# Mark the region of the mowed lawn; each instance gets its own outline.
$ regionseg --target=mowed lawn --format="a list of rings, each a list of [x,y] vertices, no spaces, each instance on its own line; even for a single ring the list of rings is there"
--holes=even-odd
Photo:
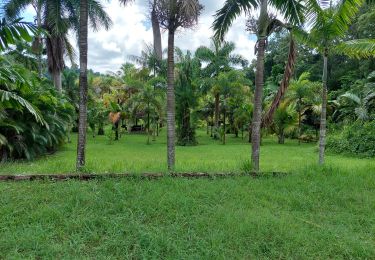
[[[192,259],[375,259],[375,181],[374,172],[350,172],[329,168],[316,168],[283,177],[258,178],[240,177],[210,179],[184,179],[168,177],[156,180],[129,179],[80,182],[76,181],[54,182],[45,181],[5,182],[0,183],[0,253],[2,259]]]
[[[159,138],[150,145],[146,144],[147,137],[143,135],[126,135],[109,145],[107,136],[88,137],[86,171],[92,173],[133,173],[166,172],[166,139],[164,130]],[[192,147],[176,147],[176,172],[199,172],[220,173],[229,172],[240,173],[245,165],[249,162],[251,148],[249,142],[228,134],[226,145],[222,145],[220,141],[214,141],[203,131],[198,131],[198,137],[199,145]],[[294,140],[287,140],[285,145],[278,144],[276,138],[268,137],[263,139],[261,150],[261,171],[267,171],[298,172],[317,164],[318,157],[317,144],[299,144]],[[32,174],[71,173],[75,171],[76,148],[76,135],[73,135],[72,143],[64,145],[57,153],[43,157],[31,162],[20,162],[3,164],[0,168],[0,174]],[[375,160],[353,158],[346,156],[327,154],[327,165],[331,167],[338,167],[343,170],[356,171],[375,171]]]
[[[267,171],[287,171],[287,175],[279,177],[266,176],[255,178],[246,176],[206,179],[186,179],[166,177],[157,180],[127,179],[112,179],[83,182],[79,181],[52,182],[48,181],[0,182],[0,259],[150,259],[375,259],[375,167],[373,159],[362,159],[333,155],[327,155],[327,166],[321,167],[316,166],[317,154],[315,144],[301,144],[288,140],[285,145],[279,145],[274,138],[266,138],[262,147],[262,170]],[[130,135],[109,146],[105,137],[89,138],[88,149],[88,171],[97,173],[124,172],[165,172],[166,150],[163,136],[151,145],[146,145],[146,136]],[[225,146],[206,137],[204,132],[199,132],[199,147],[177,147],[177,171],[241,172],[241,165],[250,157],[250,147],[248,143],[230,136]],[[74,171],[75,153],[75,142],[53,155],[41,158],[34,162],[10,163],[2,166],[0,170],[2,174],[47,173],[65,173]]]

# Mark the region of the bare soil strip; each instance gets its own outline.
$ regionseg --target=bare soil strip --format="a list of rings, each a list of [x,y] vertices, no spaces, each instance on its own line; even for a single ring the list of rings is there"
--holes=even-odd
[[[121,174],[42,174],[20,175],[0,175],[0,181],[31,181],[46,180],[55,181],[76,180],[85,181],[94,180],[117,179],[121,178],[136,179],[159,179],[167,177],[178,178],[188,178],[192,179],[199,178],[205,178],[209,179],[220,178],[234,177],[241,176],[247,176],[255,178],[262,177],[283,177],[288,174],[284,172],[273,172],[253,173],[249,174],[229,173],[208,173],[192,172],[190,173],[172,173],[168,174],[158,173],[131,174],[127,173]]]

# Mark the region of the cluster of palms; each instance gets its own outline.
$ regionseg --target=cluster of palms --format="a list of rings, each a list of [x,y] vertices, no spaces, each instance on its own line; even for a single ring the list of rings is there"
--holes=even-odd
[[[176,109],[176,83],[179,102],[184,104],[177,112],[177,117],[184,119],[177,122],[179,129],[185,129],[190,120],[187,112],[196,106],[196,99],[189,99],[185,97],[194,97],[194,92],[197,86],[213,96],[214,111],[206,110],[206,118],[213,117],[214,137],[220,136],[225,144],[226,122],[228,107],[232,106],[233,113],[236,117],[232,124],[242,129],[251,118],[252,167],[254,171],[259,171],[259,161],[262,125],[266,126],[275,118],[274,127],[282,142],[286,126],[291,124],[297,115],[299,137],[301,137],[301,122],[306,106],[312,106],[315,102],[304,100],[310,90],[304,88],[310,84],[294,82],[290,84],[296,59],[295,46],[295,39],[308,45],[323,56],[324,64],[323,69],[321,117],[320,124],[320,145],[319,162],[324,163],[324,155],[326,132],[327,102],[327,68],[329,54],[342,53],[355,57],[368,57],[374,55],[374,41],[364,39],[345,42],[339,40],[348,29],[352,18],[363,4],[364,0],[342,0],[337,3],[326,0],[227,0],[222,9],[217,11],[213,26],[215,33],[211,48],[202,47],[197,50],[194,61],[209,63],[202,71],[203,79],[198,82],[193,80],[195,62],[187,55],[181,65],[175,68],[175,33],[180,28],[188,28],[196,24],[203,7],[198,0],[150,0],[152,25],[154,34],[154,44],[152,52],[138,58],[152,68],[154,77],[165,75],[167,80],[166,91],[167,154],[168,169],[173,171],[175,163]],[[46,44],[48,68],[57,89],[61,90],[61,75],[64,65],[64,55],[73,56],[72,49],[67,39],[68,29],[79,33],[79,100],[77,108],[79,116],[78,125],[77,170],[83,169],[85,162],[85,152],[87,121],[88,87],[87,53],[89,24],[96,30],[100,24],[107,28],[112,23],[97,0],[66,0],[62,1],[42,0],[10,0],[5,9],[9,18],[15,19],[27,5],[33,4],[37,13],[37,28],[43,29],[44,33],[39,30],[35,32],[35,49],[40,61],[42,56],[41,49],[42,42]],[[231,65],[246,64],[242,57],[231,54],[235,46],[224,41],[225,35],[236,17],[243,13],[251,14],[258,11],[258,18],[249,17],[248,30],[257,35],[256,53],[257,57],[253,103],[250,107],[242,105],[233,106],[235,104],[249,103],[248,100],[235,100],[242,96],[235,93],[243,86],[250,85],[242,74],[231,69]],[[264,63],[267,40],[280,27],[289,30],[291,37],[289,54],[280,88],[267,113],[263,114]],[[150,133],[150,121],[153,117],[151,106],[159,107],[151,99],[154,89],[152,84],[143,82],[144,86],[133,102],[142,105],[147,114],[148,133]],[[162,59],[160,27],[168,31],[167,63],[163,63]],[[27,39],[27,34],[19,20],[13,19],[17,37]],[[223,114],[223,127],[221,136],[219,126],[220,114]],[[284,18],[284,22],[271,13],[271,9],[276,11]],[[122,79],[129,86],[134,86],[134,82],[130,84],[125,74]],[[0,35],[2,46],[7,46],[8,42]],[[293,94],[285,95],[289,84]],[[188,140],[192,139],[191,130],[187,129]],[[119,0],[123,4],[129,4],[130,0]],[[35,26],[26,25],[34,31]],[[249,118],[248,111],[254,114]],[[182,102],[182,97],[189,102]]]

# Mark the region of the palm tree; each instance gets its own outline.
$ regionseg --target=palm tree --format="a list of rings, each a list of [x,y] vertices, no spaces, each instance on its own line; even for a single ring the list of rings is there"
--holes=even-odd
[[[278,109],[275,112],[273,127],[278,137],[278,143],[280,144],[284,144],[285,140],[285,135],[286,131],[294,129],[297,122],[297,114],[295,111],[294,105],[292,104],[288,104],[288,102],[282,102]]]
[[[199,0],[157,0],[155,7],[155,12],[158,18],[158,20],[162,28],[168,30],[168,52],[167,87],[167,156],[168,170],[173,171],[175,164],[175,102],[174,83],[175,79],[174,70],[175,65],[174,62],[174,52],[175,48],[174,43],[175,33],[178,28],[189,28],[196,24],[198,20],[198,17],[202,9]]]
[[[294,104],[298,115],[298,133],[299,145],[301,140],[300,138],[302,134],[302,124],[303,114],[306,110],[306,109],[310,107],[311,103],[312,96],[316,93],[317,88],[315,83],[309,80],[310,74],[311,73],[305,72],[300,75],[300,77],[296,80],[291,80],[289,91],[286,96],[287,101]]]
[[[199,60],[208,64],[202,71],[204,77],[208,79],[206,82],[209,88],[213,90],[215,101],[215,118],[214,123],[216,132],[219,126],[220,108],[220,98],[219,100],[220,93],[215,88],[215,80],[221,72],[227,72],[231,70],[231,66],[239,65],[246,66],[247,62],[241,55],[232,54],[235,49],[235,44],[230,42],[223,42],[216,40],[214,37],[210,48],[203,46],[199,47],[196,51],[195,55]]]
[[[80,0],[63,0],[59,1],[53,0],[9,0],[5,6],[7,16],[12,18],[19,17],[23,10],[30,5],[35,6],[37,13],[37,20],[38,26],[42,26],[48,33],[46,39],[45,38],[47,56],[48,70],[54,82],[56,89],[61,92],[62,88],[61,74],[65,66],[64,57],[68,56],[70,60],[74,63],[75,57],[74,49],[68,40],[68,31],[71,30],[78,34],[79,24],[79,20]],[[110,28],[111,22],[109,17],[98,0],[88,0],[88,8],[90,24],[95,31],[102,26],[106,29]],[[37,44],[39,50],[41,42]],[[39,34],[38,37],[37,42],[41,36]]]
[[[183,146],[192,145],[196,145],[195,130],[195,125],[192,119],[192,113],[198,105],[197,86],[197,80],[199,77],[199,63],[197,59],[192,57],[192,56],[189,50],[185,55],[179,48],[177,52],[179,62],[177,71],[176,88],[176,99],[177,103],[176,107],[177,113],[177,131],[178,139],[177,144]]]
[[[159,110],[160,112],[161,102],[159,97],[161,93],[157,90],[156,91],[152,85],[153,84],[147,84],[132,98],[131,102],[134,102],[135,104],[134,108],[137,110],[143,110],[146,112],[147,118],[147,144],[150,144],[151,128],[151,117],[155,118],[157,117],[156,115]]]
[[[249,12],[254,9],[254,10],[259,9],[259,16],[257,20],[253,20],[253,31],[257,36],[258,40],[256,46],[257,61],[255,82],[254,105],[252,124],[252,159],[251,159],[253,170],[259,172],[260,135],[262,116],[262,99],[264,80],[264,60],[267,38],[278,28],[285,27],[284,23],[269,14],[269,5],[281,13],[288,22],[295,24],[301,24],[303,17],[303,6],[299,0],[226,0],[224,5],[216,14],[216,18],[213,25],[215,32],[215,39],[223,40],[225,35],[235,18],[239,16],[243,12]]]
[[[338,4],[334,6],[331,1],[316,1],[308,1],[307,8],[307,16],[309,20],[310,31],[306,32],[296,28],[294,30],[294,34],[304,43],[313,48],[323,56],[322,99],[322,103],[320,124],[319,147],[319,164],[324,164],[325,146],[326,139],[327,111],[327,99],[328,57],[330,54],[337,53],[345,54],[354,57],[364,57],[375,56],[374,41],[368,40],[354,40],[337,45],[337,41],[342,37],[348,29],[353,18],[365,0],[341,0]]]
[[[228,101],[229,97],[233,97],[245,94],[241,91],[245,85],[249,85],[247,80],[242,72],[235,70],[231,70],[231,71],[219,74],[218,78],[218,82],[219,92],[222,97],[223,105],[222,104],[223,110],[223,130],[222,141],[225,146],[226,143],[226,124],[228,105]]]
[[[78,133],[77,152],[77,156],[76,167],[77,171],[81,171],[85,164],[85,150],[86,142],[87,120],[87,97],[88,93],[87,68],[87,62],[88,40],[88,0],[80,0],[80,17],[79,40],[80,66],[79,89],[79,118]]]

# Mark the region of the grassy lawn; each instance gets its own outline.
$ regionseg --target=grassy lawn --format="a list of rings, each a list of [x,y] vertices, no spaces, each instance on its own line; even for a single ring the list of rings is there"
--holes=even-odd
[[[244,176],[222,179],[179,179],[167,177],[157,180],[124,179],[81,182],[77,181],[55,182],[43,181],[27,182],[0,182],[0,258],[13,259],[36,258],[48,259],[61,258],[72,259],[93,258],[98,259],[121,258],[214,259],[263,259],[267,258],[296,259],[373,259],[375,255],[375,160],[328,155],[326,167],[316,167],[317,154],[315,144],[299,144],[289,139],[285,145],[278,145],[273,138],[266,138],[262,148],[262,168],[266,171],[289,171],[289,175],[282,177],[261,177],[256,179]],[[105,137],[89,138],[88,151],[88,171],[93,172],[162,172],[166,169],[165,160],[166,154],[164,136],[151,145],[146,145],[146,136],[124,136],[119,142],[109,145]],[[230,136],[228,144],[224,146],[206,137],[204,132],[199,132],[199,147],[177,147],[177,171],[239,172],[243,162],[250,156],[250,145],[244,141]],[[1,173],[21,174],[26,173],[59,173],[74,171],[75,147],[74,141],[55,154],[32,162],[6,164],[1,167]]]
[[[90,258],[101,259],[121,258],[214,259],[360,259],[373,259],[375,255],[375,180],[373,172],[349,172],[325,168],[318,170],[314,169],[280,178],[261,178],[239,177],[224,179],[178,179],[166,178],[152,181],[142,180],[116,180],[81,182],[77,181],[55,182],[0,182],[0,246],[1,258],[12,259],[34,258],[49,259],[59,258],[74,259]]]
[[[97,136],[95,139],[88,135],[87,156],[87,171],[93,173],[124,173],[165,172],[167,168],[166,163],[166,141],[165,130],[159,138],[150,145],[146,145],[146,135],[127,135],[112,144],[108,144],[108,139],[104,136]],[[219,141],[215,141],[208,137],[203,131],[198,131],[198,137],[199,145],[192,147],[176,147],[176,171],[181,172],[240,172],[244,163],[250,159],[251,145],[240,138],[236,138],[230,135],[226,145],[222,145]],[[298,145],[296,141],[289,140],[283,145],[277,144],[276,138],[264,138],[261,153],[261,170],[266,171],[298,172],[316,165],[318,158],[317,148],[316,144],[304,144]],[[0,168],[0,174],[49,173],[70,173],[75,171],[76,147],[76,135],[71,143],[66,145],[56,154],[44,157],[32,162],[7,163]],[[375,171],[375,159],[359,159],[336,155],[327,155],[327,165],[350,171]]]

